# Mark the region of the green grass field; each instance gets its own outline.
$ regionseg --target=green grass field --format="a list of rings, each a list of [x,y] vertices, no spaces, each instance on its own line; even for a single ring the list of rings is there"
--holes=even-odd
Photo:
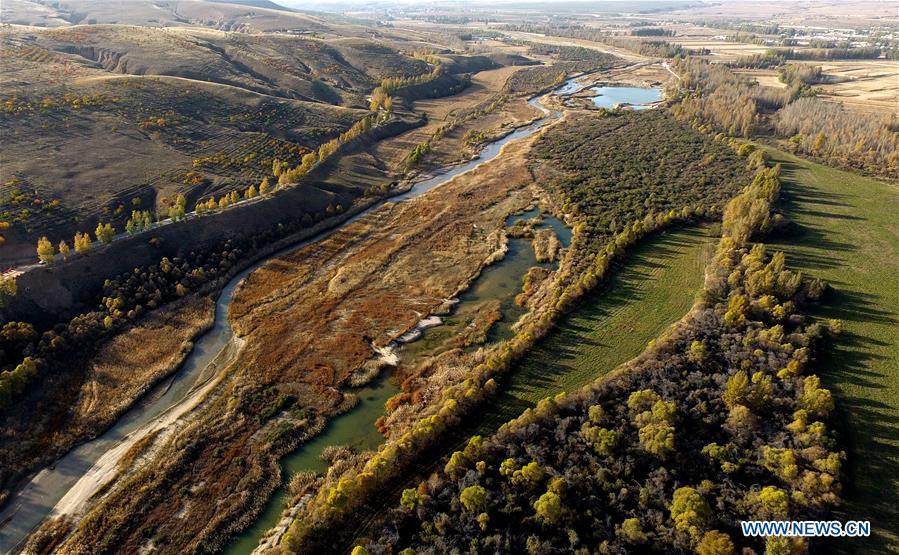
[[[897,185],[822,166],[772,149],[770,153],[783,167],[783,201],[780,206],[797,226],[796,231],[767,242],[788,254],[788,266],[829,281],[836,291],[812,312],[815,317],[842,319],[843,334],[820,358],[817,370],[836,396],[840,438],[848,452],[847,478],[844,490],[845,503],[838,513],[840,519],[871,520],[874,536],[869,540],[850,539],[833,542],[840,553],[899,553],[899,189]]]
[[[482,435],[492,433],[503,423],[516,417],[541,399],[563,391],[570,392],[603,375],[642,352],[649,341],[657,337],[664,328],[681,318],[690,308],[702,284],[705,266],[714,249],[716,238],[712,237],[707,227],[676,230],[646,240],[627,254],[624,261],[608,282],[583,300],[573,313],[561,321],[555,330],[530,353],[520,367],[512,372],[496,400],[487,410],[476,432]]]

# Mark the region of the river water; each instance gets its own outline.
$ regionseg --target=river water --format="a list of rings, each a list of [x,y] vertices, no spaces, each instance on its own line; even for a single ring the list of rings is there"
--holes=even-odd
[[[415,359],[432,354],[441,349],[471,323],[476,313],[486,302],[497,301],[502,317],[490,329],[487,335],[487,344],[508,339],[513,335],[512,327],[527,310],[514,304],[515,297],[522,290],[523,278],[531,267],[555,268],[556,263],[537,262],[531,239],[510,237],[508,241],[508,250],[502,260],[485,268],[471,286],[458,296],[458,303],[450,314],[442,318],[442,325],[425,330],[421,337],[415,341],[401,346],[398,351],[401,359]],[[517,221],[541,217],[542,221],[535,229],[549,227],[553,230],[563,247],[569,247],[573,232],[561,221],[549,215],[542,215],[537,208],[522,213],[510,215],[505,224],[510,227]]]
[[[182,367],[171,378],[156,387],[127,412],[104,434],[78,446],[51,465],[41,470],[26,484],[12,495],[0,514],[0,554],[20,550],[25,539],[47,516],[56,516],[62,510],[81,506],[68,500],[73,497],[86,497],[102,488],[114,475],[113,470],[128,447],[149,431],[158,429],[167,415],[174,420],[189,408],[185,404],[196,400],[226,364],[216,364],[234,338],[227,316],[228,308],[238,286],[245,277],[270,259],[320,240],[378,208],[379,202],[336,227],[287,247],[253,264],[230,280],[216,301],[214,327],[201,336]],[[355,392],[362,402],[355,409],[334,419],[316,441],[332,444],[354,444],[353,437],[342,437],[348,433],[360,433],[359,447],[367,448],[370,440],[363,437],[373,431],[374,420],[383,410],[383,402],[397,391],[388,379],[381,379]],[[531,135],[561,115],[544,107],[536,97],[528,102],[544,112],[544,117],[486,146],[478,158],[451,168],[447,171],[415,183],[410,190],[387,200],[393,203],[414,198],[498,156],[505,144]],[[317,449],[310,447],[311,442],[285,460],[286,471],[314,470]],[[265,515],[274,512],[274,522],[262,517],[258,526],[273,526],[282,507],[274,499],[268,503]],[[553,92],[557,94],[570,94],[584,87],[571,78]],[[249,553],[243,538],[251,535],[248,531],[233,544],[228,553]],[[260,536],[253,526],[253,547]]]
[[[309,471],[321,473],[328,469],[320,457],[327,446],[340,445],[352,447],[359,451],[376,449],[385,440],[375,427],[375,420],[384,414],[385,402],[400,391],[385,374],[369,385],[353,390],[360,402],[349,412],[330,419],[324,430],[314,438],[283,458],[281,462],[282,485],[266,504],[263,511],[252,525],[233,539],[224,551],[225,555],[246,555],[252,552],[266,532],[277,525],[286,506],[288,495],[286,484],[292,474]],[[459,296],[459,302],[439,326],[427,329],[419,339],[398,348],[399,358],[416,357],[425,354],[441,344],[442,340],[455,334],[468,322],[467,316],[484,302],[494,300],[500,303],[502,319],[493,325],[487,341],[498,341],[510,338],[512,325],[526,310],[514,304],[514,297],[520,291],[523,277],[529,268],[535,266],[554,267],[555,263],[537,263],[530,239],[510,238],[508,251],[503,259],[486,268],[469,289]],[[570,244],[572,232],[558,219],[545,215],[539,227],[552,227],[565,248]],[[506,224],[511,225],[518,219],[526,220],[542,215],[535,209],[508,218]]]

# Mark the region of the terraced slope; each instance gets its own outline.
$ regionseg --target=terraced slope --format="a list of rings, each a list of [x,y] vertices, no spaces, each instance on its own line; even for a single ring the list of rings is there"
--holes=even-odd
[[[870,540],[852,539],[838,542],[839,551],[855,553],[879,553],[899,549],[899,276],[899,223],[896,216],[899,205],[899,189],[897,185],[830,168],[777,151],[769,150],[774,159],[783,165],[783,208],[790,219],[798,225],[795,233],[771,244],[787,253],[789,266],[826,280],[834,286],[835,292],[818,310],[816,317],[839,318],[843,323],[843,337],[820,363],[818,372],[836,394],[842,434],[849,456],[846,502],[838,516],[843,519],[871,520],[873,536]]]
[[[341,18],[334,16],[313,15],[289,9],[267,0],[244,0],[238,1],[216,0],[184,0],[176,2],[158,2],[151,0],[130,0],[125,9],[120,3],[89,0],[67,0],[60,2],[43,2],[32,0],[8,0],[3,3],[3,22],[44,27],[65,27],[73,25],[118,24],[129,24],[156,27],[177,27],[192,26],[244,32],[258,32],[274,30],[288,30],[296,33],[329,32]]]

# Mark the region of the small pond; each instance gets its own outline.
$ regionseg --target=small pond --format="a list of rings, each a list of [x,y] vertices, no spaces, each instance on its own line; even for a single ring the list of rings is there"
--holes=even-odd
[[[619,105],[628,105],[635,110],[640,110],[649,108],[651,104],[662,100],[662,92],[660,88],[623,87],[610,86],[592,87],[592,90],[598,94],[593,99],[594,104],[599,108],[603,108],[612,109]]]
[[[320,456],[328,446],[337,445],[351,447],[358,451],[375,450],[385,440],[375,427],[376,419],[383,415],[385,402],[401,390],[390,380],[389,372],[385,372],[368,385],[351,391],[358,397],[359,403],[347,413],[331,418],[322,432],[281,459],[282,484],[268,500],[261,513],[251,526],[236,536],[222,552],[226,555],[247,555],[254,550],[265,533],[279,522],[288,500],[287,482],[293,474],[312,471],[322,475],[327,469],[327,465]]]

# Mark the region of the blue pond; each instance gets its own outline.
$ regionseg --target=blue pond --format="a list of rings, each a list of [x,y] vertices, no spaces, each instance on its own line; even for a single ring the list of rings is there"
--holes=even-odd
[[[631,105],[633,109],[637,110],[649,108],[647,105],[661,100],[662,94],[660,88],[618,87],[613,87],[601,86],[590,89],[597,93],[597,96],[593,98],[593,102],[597,107],[611,109],[620,104]]]

